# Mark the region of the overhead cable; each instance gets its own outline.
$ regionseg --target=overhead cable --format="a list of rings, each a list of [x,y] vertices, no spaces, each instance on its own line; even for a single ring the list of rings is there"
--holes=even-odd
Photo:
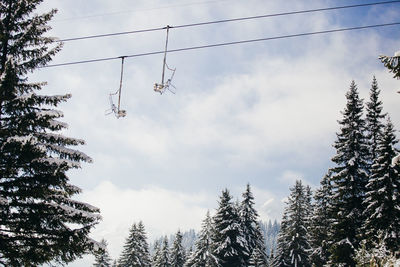
[[[394,1],[389,1],[368,3],[351,5],[322,8],[306,10],[295,11],[279,13],[245,17],[229,19],[213,21],[204,22],[171,26],[171,28],[182,28],[200,26],[222,23],[249,20],[265,18],[291,15],[326,11],[342,9],[351,8],[370,6],[387,4],[400,3],[400,0],[392,0]],[[157,27],[153,28],[138,30],[128,31],[112,33],[85,36],[68,38],[57,40],[54,42],[64,42],[81,40],[99,38],[115,36],[122,35],[134,34],[148,32],[159,31],[165,29],[165,27]]]
[[[297,37],[324,34],[356,30],[384,27],[391,26],[400,25],[400,22],[394,22],[392,23],[379,24],[344,28],[335,29],[320,31],[310,32],[270,37],[261,38],[257,39],[252,39],[236,41],[205,45],[188,47],[182,48],[172,49],[165,51],[156,51],[136,54],[121,56],[103,58],[93,59],[71,62],[60,63],[56,64],[52,64],[41,67],[42,68],[54,67],[72,65],[97,62],[114,60],[119,59],[122,57],[127,58],[148,56],[153,55],[160,54],[177,52],[193,50],[208,48],[216,47],[233,45],[264,41],[269,41],[273,40],[290,38]]]

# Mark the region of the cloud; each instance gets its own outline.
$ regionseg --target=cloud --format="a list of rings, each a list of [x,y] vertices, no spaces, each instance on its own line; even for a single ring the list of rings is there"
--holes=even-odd
[[[183,231],[191,229],[200,229],[201,222],[206,214],[207,206],[210,196],[204,193],[192,194],[171,191],[158,187],[149,187],[137,190],[128,188],[119,188],[109,181],[104,181],[92,190],[87,190],[79,196],[80,200],[90,203],[100,208],[103,220],[91,233],[92,237],[97,240],[104,238],[108,241],[110,254],[115,258],[119,255],[126,237],[128,236],[128,231],[132,224],[142,221],[145,225],[149,240],[167,234],[174,234],[179,228]]]

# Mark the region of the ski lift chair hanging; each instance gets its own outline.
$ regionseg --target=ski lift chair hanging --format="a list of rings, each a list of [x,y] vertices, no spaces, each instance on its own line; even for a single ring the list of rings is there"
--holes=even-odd
[[[122,85],[123,77],[124,61],[125,57],[121,57],[121,69],[120,82],[119,89],[114,93],[110,93],[109,98],[110,103],[111,107],[110,109],[106,111],[106,115],[108,115],[112,113],[117,117],[115,118],[125,117],[126,115],[126,111],[120,109],[121,95]],[[116,96],[114,95],[118,95],[118,102],[117,107],[113,102],[113,96]]]
[[[166,62],[166,58],[168,45],[168,40],[169,30],[172,26],[167,25],[165,29],[167,30],[166,39],[165,49],[164,54],[163,65],[161,83],[155,83],[154,86],[154,91],[159,93],[162,94],[167,90],[175,94],[175,92],[176,91],[172,90],[177,88],[171,83],[175,73],[176,68],[170,68]],[[165,81],[165,73],[166,69],[170,71],[172,73],[171,74],[170,78]]]

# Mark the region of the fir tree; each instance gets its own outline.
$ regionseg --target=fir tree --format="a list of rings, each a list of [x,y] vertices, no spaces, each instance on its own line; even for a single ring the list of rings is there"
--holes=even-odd
[[[285,208],[282,218],[280,230],[278,234],[277,241],[277,245],[275,250],[274,253],[271,253],[271,263],[270,265],[274,267],[285,267],[290,266],[290,252],[287,245],[290,241],[289,227],[289,223],[288,212]]]
[[[246,240],[243,234],[240,217],[232,201],[232,197],[227,189],[222,192],[222,196],[220,197],[219,206],[214,217],[214,222],[215,232],[213,236],[213,241],[215,248],[213,253],[222,267],[241,267],[246,265],[245,259],[248,257],[248,249]]]
[[[310,244],[312,248],[311,259],[311,263],[315,264],[315,266],[321,266],[325,265],[328,261],[329,257],[328,248],[328,234],[330,227],[331,223],[331,219],[328,210],[332,197],[332,189],[330,181],[331,172],[324,176],[320,183],[320,187],[315,191],[314,199],[313,212],[310,223]]]
[[[130,230],[129,235],[127,239],[121,256],[119,260],[119,266],[122,267],[148,266],[150,266],[150,256],[144,227],[141,221],[138,225],[134,224],[133,225]]]
[[[363,222],[363,215],[364,207],[363,202],[365,195],[365,188],[368,177],[368,151],[367,142],[364,134],[365,130],[365,122],[362,117],[363,111],[363,107],[362,100],[360,100],[355,82],[353,80],[346,95],[347,103],[343,113],[343,118],[339,123],[341,127],[340,131],[337,135],[337,140],[334,145],[336,149],[337,153],[331,160],[337,165],[332,169],[332,185],[333,197],[332,202],[329,208],[331,217],[333,221],[329,238],[331,242],[330,247],[330,259],[332,264],[343,264],[350,267],[355,266],[354,255],[354,251],[358,248],[360,240],[359,235],[359,230]]]
[[[259,241],[264,243],[264,239],[262,236],[258,223],[258,214],[254,207],[254,198],[250,188],[250,184],[247,184],[246,191],[242,195],[243,199],[240,205],[240,217],[243,229],[243,233],[245,237],[247,244],[248,250],[247,252],[248,256],[244,258],[247,264],[252,253],[253,255],[253,251],[256,247],[256,246],[260,247]]]
[[[384,65],[388,70],[394,74],[394,78],[400,79],[400,51],[397,51],[394,57],[385,56],[383,55],[379,57],[379,58]]]
[[[80,162],[91,162],[90,158],[81,152],[70,147],[83,144],[83,140],[66,137],[58,133],[68,125],[58,120],[64,113],[53,108],[66,101],[71,95],[49,96],[36,94],[46,83],[29,83],[27,74],[47,64],[62,46],[54,42],[54,38],[43,36],[51,29],[47,24],[56,12],[56,9],[39,16],[33,13],[42,0],[22,0],[16,1],[0,0],[0,214],[0,264],[8,266],[35,266],[52,261],[63,263],[70,262],[93,248],[93,243],[87,235],[100,218],[98,209],[85,203],[74,200],[72,197],[82,191],[69,183],[68,170],[80,167]]]
[[[154,244],[153,251],[152,259],[151,262],[152,262],[151,266],[157,266],[157,263],[159,259],[161,256],[161,244],[159,240],[156,240]]]
[[[193,266],[194,267],[214,267],[218,266],[217,260],[213,252],[213,247],[212,238],[214,231],[211,217],[210,216],[209,211],[207,211],[206,217],[203,222],[201,231],[200,231],[198,239],[195,244],[195,250],[191,253],[189,258],[185,266],[189,267]]]
[[[377,156],[372,167],[372,172],[367,188],[365,203],[367,207],[365,211],[366,218],[363,229],[365,234],[367,245],[376,244],[381,240],[388,250],[394,253],[400,250],[400,194],[399,190],[400,186],[400,165],[392,165],[392,159],[396,153],[395,146],[397,142],[393,125],[388,118],[388,120],[382,136],[378,143],[377,150]]]
[[[376,149],[377,151],[378,141],[381,136],[384,125],[383,126],[382,119],[386,116],[382,112],[382,101],[379,100],[379,96],[380,92],[376,78],[374,75],[370,91],[370,100],[366,104],[366,121],[367,135],[370,157],[369,159],[371,164],[377,156]]]
[[[263,235],[260,227],[258,223],[257,225],[256,232],[256,242],[254,245],[251,256],[249,260],[249,262],[248,266],[251,267],[267,267],[268,265],[268,258],[266,254],[266,249]]]
[[[176,233],[171,252],[170,260],[171,262],[171,266],[174,267],[183,267],[183,264],[184,266],[186,256],[185,255],[185,251],[182,245],[182,235],[180,231],[178,229],[178,232]]]
[[[308,239],[309,236],[308,231],[308,217],[310,205],[306,187],[303,186],[301,181],[297,179],[295,186],[290,189],[291,193],[288,199],[286,210],[287,208],[287,218],[288,227],[286,231],[288,235],[287,240],[288,240],[287,247],[289,251],[290,266],[302,267],[302,266],[306,267],[311,265],[309,259],[309,253],[310,247]]]
[[[168,245],[168,241],[167,236],[165,236],[162,243],[160,246],[159,252],[156,258],[156,260],[154,264],[154,267],[169,267],[171,266],[170,261],[170,254]]]
[[[92,265],[95,267],[111,267],[111,265],[112,259],[111,259],[107,250],[107,244],[106,240],[102,239],[100,243],[101,246],[96,250],[93,253],[95,257],[95,263]]]

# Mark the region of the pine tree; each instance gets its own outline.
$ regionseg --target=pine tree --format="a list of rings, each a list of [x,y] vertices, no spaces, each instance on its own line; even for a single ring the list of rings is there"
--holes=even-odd
[[[171,266],[170,261],[170,254],[168,244],[168,240],[167,236],[165,236],[162,243],[160,246],[159,252],[156,258],[156,260],[154,264],[154,267],[169,267]]]
[[[150,257],[144,226],[142,222],[139,222],[139,225],[133,224],[130,230],[129,235],[125,243],[123,251],[121,256],[119,260],[119,266],[122,267],[148,266],[150,266]]]
[[[330,181],[331,174],[330,172],[325,176],[324,176],[320,183],[320,186],[315,192],[314,198],[313,213],[310,224],[310,244],[312,248],[311,259],[311,263],[317,266],[323,266],[327,263],[329,258],[328,247],[328,233],[330,228],[331,222],[330,213],[329,215],[328,208],[330,205],[332,197],[332,187]]]
[[[158,263],[160,256],[161,258],[161,244],[159,240],[156,240],[154,244],[153,251],[152,259],[151,262],[152,262],[151,266],[157,266],[157,261]]]
[[[367,135],[369,150],[370,157],[369,159],[371,164],[377,156],[376,149],[377,151],[378,141],[381,137],[384,124],[383,126],[382,119],[386,116],[382,112],[383,107],[382,101],[379,100],[379,96],[380,92],[376,78],[374,75],[370,91],[370,100],[366,104],[366,123]]]
[[[214,222],[215,232],[213,236],[213,241],[215,248],[213,253],[222,267],[241,267],[246,265],[245,259],[246,259],[248,251],[247,243],[243,233],[240,218],[236,208],[232,202],[232,198],[228,190],[226,189],[222,191],[222,196],[220,197],[219,206],[214,217]]]
[[[183,267],[184,264],[186,259],[185,252],[185,251],[182,245],[182,235],[179,229],[177,233],[176,233],[171,252],[170,260],[171,262],[171,266],[174,267]]]
[[[253,254],[253,250],[257,247],[255,246],[260,246],[259,242],[264,242],[264,238],[263,238],[259,228],[258,221],[258,214],[254,207],[254,198],[249,184],[246,185],[246,191],[242,195],[243,199],[240,205],[240,217],[243,229],[243,233],[245,237],[247,244],[248,250],[247,252],[248,256],[244,258],[247,264],[250,258],[249,256]],[[259,239],[262,238],[262,240]]]
[[[397,51],[394,57],[385,56],[383,55],[379,57],[379,58],[384,65],[388,70],[394,74],[394,78],[400,79],[400,51]]]
[[[99,209],[71,198],[82,190],[68,183],[67,170],[81,167],[79,162],[92,162],[87,155],[70,147],[84,144],[83,140],[66,137],[58,133],[68,125],[58,120],[64,115],[61,111],[52,109],[68,99],[71,95],[49,96],[36,94],[46,83],[29,83],[27,74],[48,63],[57,52],[61,49],[61,45],[54,42],[54,38],[43,36],[51,29],[47,24],[56,12],[56,9],[39,16],[33,13],[42,0],[22,0],[16,1],[0,0],[0,214],[0,264],[8,266],[35,266],[52,261],[63,263],[70,262],[92,249],[94,244],[87,235],[100,218]]]
[[[290,266],[305,267],[311,265],[309,259],[309,255],[310,245],[308,239],[309,236],[308,231],[309,218],[308,217],[310,205],[310,200],[307,196],[307,188],[303,186],[301,180],[297,180],[295,186],[290,189],[291,193],[288,199],[287,205],[286,210],[287,208],[288,221],[287,219],[288,224],[287,233],[289,235],[287,239],[288,241],[287,246],[289,251],[290,261]]]
[[[378,143],[377,150],[377,156],[372,167],[372,173],[367,186],[367,196],[364,202],[367,206],[365,213],[367,217],[362,230],[365,234],[367,245],[377,245],[381,239],[388,250],[394,253],[400,250],[400,185],[400,165],[392,165],[392,159],[396,153],[395,146],[397,142],[393,125],[388,118],[383,134]]]
[[[213,248],[212,237],[214,232],[214,228],[212,222],[209,211],[207,211],[206,217],[203,221],[202,226],[198,239],[195,244],[195,250],[191,253],[185,266],[190,267],[217,267],[218,265],[217,259],[213,253]]]
[[[272,262],[271,266],[276,267],[285,267],[290,266],[290,252],[287,245],[290,241],[289,225],[288,210],[286,209],[285,208],[282,218],[280,230],[278,234],[277,241],[277,245],[275,250],[272,256],[272,252],[271,254],[271,262]]]
[[[95,263],[92,265],[95,267],[111,267],[111,261],[112,261],[107,250],[107,244],[106,240],[102,239],[100,243],[101,246],[96,250],[93,253],[95,257]]]
[[[256,231],[255,243],[253,248],[252,251],[251,257],[250,257],[248,266],[251,267],[267,267],[268,265],[268,258],[266,254],[266,249],[264,240],[265,240],[260,227],[258,223],[255,231]]]
[[[329,240],[331,241],[330,248],[330,260],[332,264],[343,264],[350,267],[355,266],[354,256],[354,252],[358,247],[360,242],[359,231],[364,220],[363,215],[364,207],[363,202],[365,195],[365,188],[368,177],[368,151],[367,142],[364,134],[365,130],[365,122],[362,117],[363,111],[363,107],[362,100],[359,99],[358,90],[353,80],[346,95],[347,103],[344,112],[342,112],[343,118],[339,123],[341,127],[340,131],[337,135],[337,140],[334,145],[336,149],[337,153],[331,160],[337,165],[332,169],[332,184],[333,198],[330,208],[330,216],[333,220]]]

